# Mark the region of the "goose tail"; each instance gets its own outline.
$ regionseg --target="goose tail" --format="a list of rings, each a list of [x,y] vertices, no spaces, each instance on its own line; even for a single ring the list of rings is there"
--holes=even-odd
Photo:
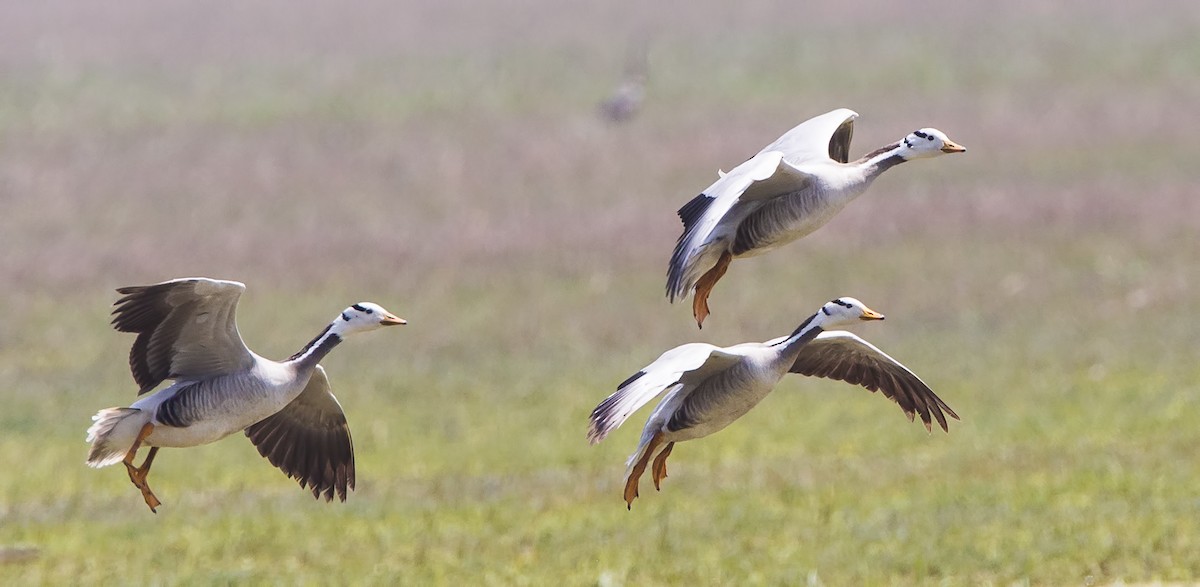
[[[150,412],[134,408],[105,408],[92,417],[94,423],[88,428],[86,441],[92,444],[86,462],[89,467],[97,468],[112,465],[122,461],[136,440],[137,436],[144,424],[150,422]]]

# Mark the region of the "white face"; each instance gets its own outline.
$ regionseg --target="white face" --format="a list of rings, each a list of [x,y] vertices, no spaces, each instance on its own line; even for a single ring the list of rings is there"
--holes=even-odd
[[[932,157],[948,153],[955,153],[964,152],[966,149],[950,140],[945,134],[935,128],[923,128],[907,135],[901,144],[906,147],[905,159],[925,158]]]
[[[841,297],[825,304],[822,308],[819,317],[823,326],[849,325],[859,321],[884,319],[883,315],[868,308],[860,301],[851,297]]]
[[[396,316],[377,304],[369,302],[360,302],[345,309],[335,323],[339,327],[338,331],[344,333],[352,333],[369,331],[385,326],[406,324],[406,321]]]

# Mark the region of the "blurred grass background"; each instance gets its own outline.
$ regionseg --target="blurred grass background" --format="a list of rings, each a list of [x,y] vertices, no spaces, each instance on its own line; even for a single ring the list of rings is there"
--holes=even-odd
[[[1200,575],[1200,405],[1198,130],[1192,111],[1200,99],[1200,6],[1191,2],[844,2],[828,7],[758,0],[654,5],[631,2],[294,2],[211,3],[132,0],[118,5],[54,0],[0,5],[0,463],[0,582],[7,584],[223,583],[540,584],[1064,584],[1196,580]],[[187,451],[164,451],[152,485],[166,506],[151,515],[120,469],[86,469],[84,431],[96,409],[134,401],[125,359],[131,339],[107,327],[114,287],[192,275],[243,280],[240,328],[250,347],[271,358],[286,358],[349,302],[374,300],[410,320],[408,327],[353,339],[324,362],[352,425],[358,457],[358,489],[344,505],[315,502],[238,437]],[[596,448],[584,442],[586,415],[619,382],[669,347],[696,340],[727,344],[784,335],[821,303],[838,295],[856,295],[890,319],[858,331],[921,374],[964,419],[947,434],[928,435],[885,400],[842,384],[793,378],[742,421],[708,440],[679,446],[662,493],[647,489],[629,513],[620,499],[621,474],[645,413]],[[708,327],[697,333],[686,305],[669,306],[662,297],[665,263],[680,229],[674,211],[717,177],[804,118],[844,105],[860,112],[853,155],[933,125],[968,147],[968,154],[898,167],[821,231],[771,255],[736,263],[714,294]],[[617,83],[629,44],[644,37],[651,47],[647,99],[638,117],[618,127],[598,119],[595,106]]]

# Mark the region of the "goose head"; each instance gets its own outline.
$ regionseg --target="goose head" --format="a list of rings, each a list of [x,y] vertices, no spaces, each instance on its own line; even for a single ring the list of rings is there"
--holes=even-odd
[[[884,315],[868,308],[860,301],[852,297],[843,297],[832,300],[822,306],[816,317],[823,329],[832,326],[845,326],[861,321],[884,320]]]
[[[377,304],[369,302],[361,302],[346,308],[334,322],[332,330],[341,336],[373,330],[386,326],[406,324],[406,320],[398,317]]]
[[[941,131],[934,128],[925,128],[915,131],[906,136],[900,143],[900,155],[906,160],[934,157],[944,154],[966,152],[965,148],[953,142]]]

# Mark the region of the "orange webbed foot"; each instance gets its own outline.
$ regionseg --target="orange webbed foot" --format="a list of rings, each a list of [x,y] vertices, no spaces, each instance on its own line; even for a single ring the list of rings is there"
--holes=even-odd
[[[143,442],[153,431],[154,425],[147,422],[140,431],[131,448],[127,453],[123,461],[132,484],[139,489],[147,505],[156,514],[156,508],[162,504],[150,489],[146,480],[153,461],[160,447],[151,447],[149,452],[141,467],[134,467],[133,461],[137,451]]]
[[[661,490],[661,481],[667,477],[666,461],[674,446],[674,442],[670,442],[666,446],[653,461],[652,472],[652,477],[656,490]]]
[[[728,269],[733,257],[730,252],[723,252],[715,265],[704,274],[697,282],[694,288],[693,301],[693,313],[699,328],[702,328],[704,320],[711,314],[707,301],[712,290]]]
[[[639,496],[638,489],[639,481],[649,462],[654,450],[662,442],[662,432],[660,431],[651,438],[642,455],[632,468],[627,479],[623,494],[623,497],[627,504],[627,509],[631,509],[632,501]]]

